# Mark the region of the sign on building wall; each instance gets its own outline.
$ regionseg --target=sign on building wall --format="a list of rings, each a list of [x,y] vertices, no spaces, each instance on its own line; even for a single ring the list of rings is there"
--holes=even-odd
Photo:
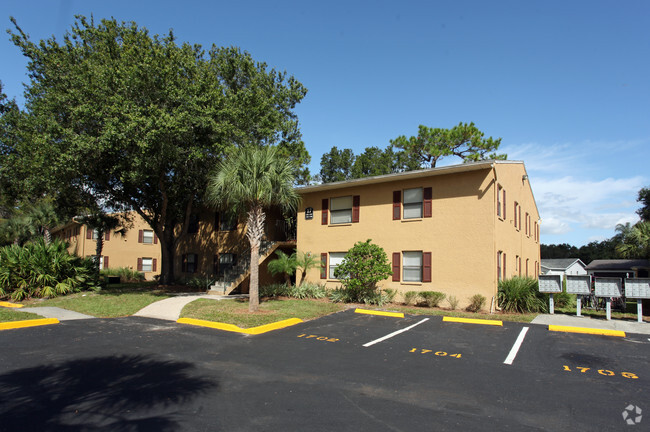
[[[629,298],[634,298],[641,299],[650,298],[650,279],[646,278],[637,278],[635,279],[625,279],[625,296]]]
[[[313,219],[313,208],[311,207],[307,207],[305,210],[305,218],[306,220],[310,220]]]
[[[566,275],[566,292],[571,294],[586,295],[591,295],[591,275]]]
[[[622,284],[622,278],[615,278],[595,277],[595,297],[620,297],[623,295]]]
[[[539,275],[539,292],[548,293],[558,293],[562,292],[562,275]]]

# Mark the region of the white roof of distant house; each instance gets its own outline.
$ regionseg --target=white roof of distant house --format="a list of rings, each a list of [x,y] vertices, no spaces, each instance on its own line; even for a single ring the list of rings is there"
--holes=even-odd
[[[584,268],[588,267],[579,259],[577,258],[564,258],[560,259],[541,259],[541,267],[546,268],[550,270],[565,270],[575,263],[577,262]]]

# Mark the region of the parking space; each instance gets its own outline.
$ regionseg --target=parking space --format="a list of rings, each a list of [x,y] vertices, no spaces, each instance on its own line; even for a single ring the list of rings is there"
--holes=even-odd
[[[31,410],[47,416],[48,425],[37,423],[19,430],[36,430],[52,424],[63,427],[79,422],[105,428],[115,417],[126,424],[145,415],[182,430],[249,430],[264,425],[267,430],[421,430],[616,430],[628,427],[621,414],[630,405],[650,410],[647,355],[650,349],[648,338],[633,334],[625,338],[550,332],[544,326],[504,322],[502,326],[446,322],[441,317],[409,316],[399,318],[359,314],[351,310],[256,336],[141,318],[63,322],[59,325],[1,332],[0,343],[7,347],[0,370],[0,415],[13,419]],[[41,399],[43,393],[69,397],[73,402],[57,409],[65,413],[42,412]],[[69,417],[70,410],[86,409],[75,393],[96,395],[92,416]],[[112,405],[121,397],[134,405],[116,413]],[[162,397],[147,402],[152,384]],[[18,407],[5,402],[19,396],[24,406]],[[506,362],[519,339],[520,343],[510,363]],[[14,427],[25,426],[16,420],[4,424]],[[50,372],[49,378],[37,372],[44,368]],[[247,406],[247,416],[237,415]],[[99,368],[101,373],[90,372],[88,368]]]

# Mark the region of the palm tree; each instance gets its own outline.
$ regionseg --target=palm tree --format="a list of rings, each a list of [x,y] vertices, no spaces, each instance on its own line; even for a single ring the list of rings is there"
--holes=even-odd
[[[295,252],[290,255],[285,254],[283,251],[276,251],[277,258],[274,260],[268,263],[268,269],[272,275],[280,274],[284,274],[285,280],[287,287],[291,288],[291,276],[295,273],[297,265]]]
[[[92,230],[97,232],[95,257],[94,261],[96,274],[99,275],[100,261],[103,249],[105,233],[115,230],[115,233],[119,235],[124,235],[127,229],[123,225],[122,219],[116,215],[108,214],[101,210],[96,210],[87,215],[77,218],[77,221],[87,226],[87,229]]]
[[[309,252],[306,253],[302,252],[297,252],[296,261],[296,267],[301,270],[301,277],[299,285],[302,285],[306,276],[307,272],[311,269],[320,266],[320,261],[313,255]]]
[[[216,170],[209,180],[207,191],[207,201],[214,206],[229,209],[237,213],[247,212],[246,235],[250,244],[250,269],[249,312],[257,311],[259,304],[259,249],[264,232],[265,210],[276,205],[288,210],[296,210],[300,198],[293,188],[295,170],[291,162],[279,156],[275,147],[270,146],[264,147],[247,146],[236,150],[217,165]]]
[[[619,230],[619,226],[623,227],[621,224],[617,225],[617,230],[623,234],[622,242],[617,247],[617,252],[627,258],[645,258],[650,259],[650,222],[639,222],[627,230]]]

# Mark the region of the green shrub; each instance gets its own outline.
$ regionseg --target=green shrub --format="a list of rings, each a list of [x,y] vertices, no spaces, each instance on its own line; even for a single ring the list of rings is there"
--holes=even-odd
[[[339,287],[329,291],[328,295],[329,299],[333,302],[342,303],[353,302],[350,300],[350,296],[349,291],[341,287]]]
[[[425,291],[419,293],[419,297],[424,301],[422,303],[428,307],[437,307],[439,304],[446,296],[444,293],[432,291]]]
[[[386,289],[381,290],[382,299],[381,302],[382,305],[387,303],[391,303],[397,295],[397,291],[398,290],[385,288]]]
[[[0,297],[9,296],[14,300],[21,300],[32,297],[54,297],[85,289],[97,288],[93,261],[75,256],[68,253],[65,243],[59,240],[55,240],[47,244],[40,238],[39,240],[22,246],[12,245],[0,248]]]
[[[419,295],[419,293],[415,291],[409,291],[403,294],[404,301],[404,304],[409,305],[415,304]]]
[[[261,286],[259,288],[259,296],[262,297],[271,297],[271,298],[283,296],[288,296],[288,288],[286,284],[279,284],[272,284]]]
[[[470,302],[470,304],[466,307],[467,311],[472,312],[478,312],[484,308],[486,301],[486,297],[480,294],[476,294],[469,298]]]
[[[447,299],[448,302],[450,306],[451,310],[456,310],[458,305],[459,301],[456,296],[449,296]]]
[[[327,295],[326,289],[322,286],[317,284],[309,283],[304,283],[300,285],[291,287],[287,291],[288,296],[300,299],[312,298],[315,299],[325,298]]]
[[[510,279],[500,280],[498,288],[498,303],[501,309],[505,312],[518,312],[520,313],[545,311],[548,303],[544,301],[544,296],[539,293],[537,280],[529,277],[514,277]]]
[[[100,272],[100,275],[105,276],[119,276],[122,283],[133,282],[140,282],[145,280],[144,273],[140,272],[127,267],[117,267],[115,268],[102,269]]]
[[[213,282],[213,279],[205,276],[192,276],[194,277],[187,278],[182,280],[182,284],[186,286],[191,289],[198,291],[204,291],[208,289],[210,284]]]
[[[343,287],[348,292],[345,297],[347,302],[358,302],[368,304],[382,304],[384,297],[381,292],[377,290],[377,283],[387,278],[392,274],[391,268],[385,251],[380,247],[371,243],[370,239],[365,242],[357,242],[347,253],[342,262],[335,270],[335,276],[339,278]]]

